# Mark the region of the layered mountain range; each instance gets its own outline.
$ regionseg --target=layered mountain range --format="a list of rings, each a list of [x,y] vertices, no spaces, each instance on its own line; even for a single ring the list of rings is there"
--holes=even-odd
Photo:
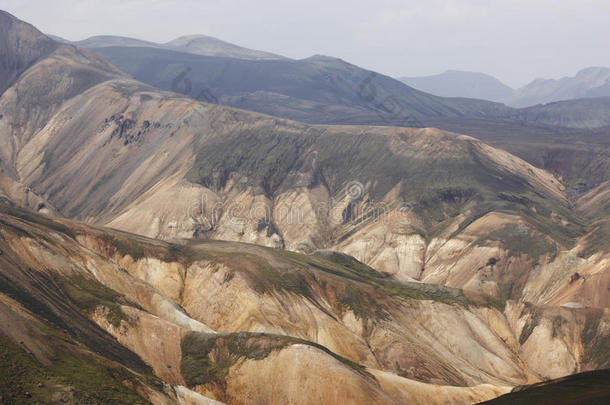
[[[449,70],[441,74],[421,77],[401,77],[399,80],[419,90],[445,97],[467,97],[502,102],[513,107],[520,108],[569,100],[603,98],[610,97],[610,69],[603,67],[590,67],[579,71],[572,77],[564,77],[560,79],[537,79],[517,89],[513,89],[492,76],[483,73]],[[591,122],[591,126],[597,125]],[[595,99],[588,102],[593,103]]]
[[[314,124],[354,124],[409,127],[434,127],[458,133],[471,134],[489,144],[506,150],[554,174],[570,184],[587,183],[590,187],[610,179],[607,163],[609,120],[607,99],[580,99],[520,109],[482,100],[434,96],[412,88],[397,80],[353,65],[339,59],[320,55],[301,60],[282,58],[254,59],[245,51],[239,55],[234,52],[235,46],[205,48],[205,40],[194,51],[117,37],[92,37],[82,43],[140,81],[162,89],[180,93],[197,100],[255,111]],[[479,78],[468,76],[467,81],[459,71],[452,75],[459,77],[461,85],[474,80],[473,87],[478,87]],[[458,93],[476,96],[472,93]]]
[[[585,98],[610,97],[610,68],[602,67],[590,67],[579,71],[572,77],[565,77],[557,80],[553,79],[539,79],[535,80],[523,87],[518,89],[511,95],[503,100],[508,104],[517,107],[529,106],[567,100]]]
[[[517,387],[584,371],[608,368],[610,258],[607,149],[576,149],[573,139],[608,140],[602,133],[561,132],[572,160],[535,165],[542,148],[525,160],[475,137],[424,126],[426,119],[482,130],[488,119],[492,140],[503,121],[512,130],[517,124],[505,114],[525,114],[496,103],[432,96],[326,56],[297,62],[263,53],[252,54],[214,42],[173,41],[172,45],[192,53],[178,52],[165,46],[113,45],[89,50],[53,40],[7,13],[0,12],[1,50],[0,111],[0,288],[2,359],[12,366],[3,370],[2,402],[21,403],[29,397],[43,403],[182,403],[186,404],[341,403],[472,403],[492,399]],[[174,79],[156,85],[175,92],[163,91],[119,71],[135,61]],[[352,125],[290,121],[313,116],[315,110],[341,123],[346,116],[374,125],[389,115],[394,126]],[[212,91],[196,82],[212,66],[225,76]],[[268,104],[228,90],[247,87],[256,95],[261,84],[270,87]],[[540,144],[550,132],[529,125],[521,134],[535,133]],[[207,89],[206,103],[192,94]],[[516,150],[524,147],[517,135],[511,143]],[[109,64],[99,49],[113,52]],[[388,100],[396,100],[400,110],[390,110]],[[296,68],[310,79],[291,76]],[[369,107],[378,99],[384,108]]]

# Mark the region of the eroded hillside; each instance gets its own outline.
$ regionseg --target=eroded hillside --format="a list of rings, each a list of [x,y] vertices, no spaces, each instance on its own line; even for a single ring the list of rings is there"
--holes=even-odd
[[[2,44],[13,63],[7,65],[0,100],[0,287],[2,358],[10,365],[2,379],[9,403],[19,403],[30,397],[41,402],[200,403],[258,404],[263,403],[470,403],[491,399],[519,386],[588,370],[608,368],[610,284],[608,181],[578,194],[569,183],[510,154],[471,137],[430,128],[310,125],[201,102],[139,83],[88,51],[51,41],[30,26],[2,12],[0,26],[8,39],[25,37],[28,48]],[[592,164],[603,179],[607,164],[601,154]]]
[[[93,356],[102,364],[113,364],[117,372],[91,369],[121,388],[122,396],[134,391],[155,404],[190,397],[189,401],[204,400],[191,391],[228,403],[267,403],[298,399],[299,404],[350,398],[355,403],[401,403],[412,400],[418,403],[444,403],[449,396],[457,403],[488,399],[509,391],[509,387],[605,366],[608,314],[602,309],[555,309],[510,301],[504,304],[487,296],[433,285],[397,282],[348,256],[327,252],[305,255],[240,243],[212,242],[176,245],[46,218],[4,205],[0,215],[3,315],[12,321],[3,324],[3,349],[17,367],[33,367],[37,371],[6,382],[11,398],[20,398],[19,387],[38,399],[51,395],[106,395],[90,393],[72,369]],[[547,338],[554,343],[542,354],[533,348]],[[63,356],[70,356],[70,365],[65,365]]]

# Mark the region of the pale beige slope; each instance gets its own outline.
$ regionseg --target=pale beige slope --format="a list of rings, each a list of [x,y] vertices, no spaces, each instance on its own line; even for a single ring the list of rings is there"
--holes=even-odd
[[[451,299],[436,288],[435,299],[400,298],[369,287],[344,267],[338,267],[315,256],[308,257],[248,244],[213,242],[181,247],[133,236],[64,223],[44,222],[35,226],[3,214],[0,218],[9,226],[1,230],[3,248],[8,245],[23,264],[42,273],[52,272],[57,277],[84,277],[95,280],[123,294],[142,309],[129,305],[121,307],[126,317],[117,322],[111,318],[107,304],[98,306],[89,317],[153,368],[154,373],[173,385],[186,385],[207,396],[231,403],[266,403],[278,401],[326,401],[332,403],[348,397],[356,403],[446,402],[449,396],[459,403],[489,399],[506,391],[509,387],[599,367],[610,320],[610,314],[595,309],[547,308],[510,302],[503,312],[484,303],[483,297],[472,296],[468,304],[438,301]],[[277,339],[291,339],[295,336],[323,345],[337,354],[368,367],[373,379],[332,354],[309,344],[290,344],[262,358],[256,353],[244,360],[241,346],[231,346],[235,352],[213,351],[211,356],[228,356],[231,361],[227,376],[220,376],[220,384],[190,384],[191,374],[184,374],[184,339],[195,331],[218,337],[205,324],[221,332],[269,332],[281,335]],[[352,291],[366,307],[359,309],[344,293]],[[195,400],[208,401],[177,387],[173,392]],[[298,274],[306,278],[310,291],[299,289]],[[209,375],[209,363],[201,362],[203,375]],[[55,227],[42,233],[42,224]],[[23,229],[29,236],[23,236],[13,229]],[[334,257],[326,251],[321,257]],[[303,268],[303,262],[313,263]]]
[[[493,398],[509,391],[509,387],[496,387],[489,385],[484,385],[466,388],[426,384],[406,379],[390,373],[371,369],[357,370],[317,348],[303,344],[292,344],[280,350],[275,351],[263,359],[242,361],[230,368],[222,392],[210,384],[196,386],[195,389],[209,396],[219,397],[230,404],[318,404],[401,404],[405,403],[428,404],[468,404]]]
[[[393,404],[397,403],[390,397],[372,380],[347,367],[341,362],[318,349],[305,345],[292,345],[280,351],[272,353],[269,357],[263,360],[247,361],[231,369],[227,379],[226,402],[232,404],[278,404],[282,403],[301,404],[318,404],[322,403],[335,404],[345,403],[358,404]]]
[[[58,277],[77,277],[95,280],[108,287],[122,294],[148,311],[170,322],[187,329],[205,332],[212,332],[210,328],[198,321],[189,318],[178,305],[152,286],[126,272],[122,267],[86,248],[88,238],[81,236],[82,246],[64,235],[57,232],[50,234],[50,240],[40,237],[17,237],[13,234],[9,233],[9,229],[0,229],[1,234],[4,239],[19,256],[20,260],[36,271],[47,274],[51,271]],[[18,226],[23,226],[21,221],[2,215],[2,219],[14,223]]]
[[[127,79],[107,81],[82,93],[59,86],[56,91],[73,99],[53,105],[39,120],[44,128],[28,128],[12,145],[17,180],[43,201],[63,214],[152,237],[165,239],[203,237],[246,242],[307,252],[322,248],[341,250],[401,280],[422,280],[499,295],[497,281],[473,277],[468,267],[482,267],[489,248],[471,250],[458,239],[426,241],[421,234],[433,232],[431,226],[400,202],[401,183],[393,186],[378,205],[369,193],[377,181],[357,183],[355,199],[336,189],[341,184],[316,184],[315,162],[320,151],[316,149],[304,150],[302,167],[292,174],[294,184],[280,189],[272,197],[247,184],[247,177],[233,172],[223,188],[206,187],[186,181],[198,152],[237,131],[245,136],[254,131],[277,131],[288,137],[322,131],[324,137],[354,139],[364,133],[387,142],[392,154],[411,159],[468,159],[473,155],[486,168],[518,181],[561,206],[567,205],[562,185],[550,175],[505,152],[489,147],[474,139],[433,129],[360,128],[354,127],[314,127],[264,116],[196,102],[179,96],[161,92]],[[441,246],[452,255],[468,256],[457,269],[447,270],[434,253]],[[88,55],[54,56],[68,72],[79,71],[78,63]],[[33,66],[31,75],[55,65],[52,58]],[[461,208],[464,221],[477,204],[474,200]],[[363,218],[347,221],[344,216],[348,209]],[[13,198],[24,202],[23,192],[12,191]],[[108,72],[98,80],[109,79]],[[104,72],[103,66],[94,68]]]
[[[89,88],[101,82],[114,78],[121,77],[122,73],[105,61],[86,50],[78,49],[72,46],[62,45],[46,58],[39,61],[19,76],[18,80],[9,87],[0,97],[0,108],[2,115],[0,122],[0,152],[1,160],[6,169],[11,175],[15,175],[17,156],[25,144],[39,131],[46,125],[65,102],[80,94]]]
[[[372,374],[376,377],[383,390],[398,401],[403,404],[423,405],[442,404],[472,404],[482,402],[499,396],[511,391],[511,387],[496,386],[488,384],[480,385],[472,387],[465,387],[443,386],[423,383],[403,378],[391,373],[375,370],[370,370]]]
[[[507,295],[504,281],[489,273],[485,259],[508,259],[509,254],[490,244],[473,246],[467,235],[459,235],[461,222],[473,219],[485,201],[502,211],[523,211],[553,227],[571,225],[570,205],[561,183],[551,175],[506,152],[484,144],[474,138],[429,128],[419,129],[341,126],[313,126],[203,103],[174,94],[165,93],[126,78],[112,66],[87,51],[63,44],[27,69],[0,98],[0,152],[5,178],[1,183],[4,196],[26,206],[162,239],[203,237],[246,242],[307,252],[323,248],[345,251],[400,280],[420,280],[478,291],[497,296],[532,300],[532,294],[522,297],[523,284],[538,260],[545,266],[553,266],[551,257],[519,257],[505,270],[519,285]],[[582,198],[580,215],[598,218],[608,185],[604,185]],[[566,303],[557,297],[566,297],[563,274],[544,282],[544,295],[536,301]],[[297,143],[296,155],[285,174],[273,145]],[[209,176],[202,157],[213,160],[215,154],[222,158],[212,170],[212,176],[227,177],[226,182],[208,181],[207,187],[186,181]],[[404,201],[413,188],[433,195],[416,209]],[[601,286],[606,278],[603,264],[594,262],[589,271]],[[276,172],[283,176],[278,186],[265,191],[266,180],[274,184]],[[573,274],[580,267],[561,256],[560,260]],[[439,233],[437,228],[447,225],[458,233]],[[588,300],[588,306],[604,302],[604,296]],[[256,178],[259,168],[272,180]],[[260,160],[241,167],[252,155]],[[277,170],[265,171],[269,164],[277,166]],[[211,157],[204,154],[207,149],[216,151]],[[524,220],[515,218],[512,224],[524,224]],[[241,152],[240,144],[253,145]],[[451,177],[464,169],[463,177]],[[594,292],[586,292],[581,301]]]
[[[492,212],[475,221],[456,235],[450,235],[457,227],[449,227],[446,233],[427,241],[407,225],[401,226],[401,217],[397,216],[391,221],[378,221],[365,226],[335,247],[384,272],[391,274],[398,279],[413,280],[476,291],[497,297],[519,299],[538,304],[560,305],[575,302],[582,306],[601,307],[610,306],[610,292],[602,286],[610,275],[610,269],[607,258],[603,253],[589,257],[581,257],[578,253],[582,248],[580,243],[568,250],[558,245],[520,217],[496,212]],[[502,239],[512,237],[514,244],[520,237],[525,241],[519,245],[523,252],[512,251],[505,246]],[[543,241],[538,249],[528,246],[533,241]],[[455,225],[462,219],[456,218]]]
[[[508,322],[502,313],[492,309],[470,309],[428,301],[397,301],[384,307],[388,312],[387,318],[374,319],[357,316],[350,310],[337,312],[333,297],[316,288],[313,299],[281,291],[263,293],[254,289],[247,273],[256,260],[269,260],[275,268],[289,270],[292,265],[273,252],[251,245],[212,243],[205,250],[219,258],[229,253],[246,255],[244,259],[235,257],[228,262],[224,259],[200,260],[185,268],[180,268],[149,259],[134,262],[127,258],[118,259],[131,274],[156,283],[147,272],[157,272],[170,280],[178,280],[176,274],[184,274],[184,285],[155,283],[170,296],[172,291],[179,291],[181,305],[190,316],[221,332],[249,331],[292,335],[322,344],[338,354],[370,367],[388,370],[421,381],[472,385],[490,383],[502,386],[537,381],[541,376],[548,377],[547,372],[568,374],[584,367],[579,354],[585,349],[579,339],[584,327],[581,315],[566,315],[560,329],[554,327],[550,329],[557,337],[573,339],[569,347],[560,344],[540,357],[522,358],[522,325],[528,322],[528,312],[518,313],[516,320]],[[540,366],[550,356],[567,356],[575,360],[553,368]],[[537,320],[543,327],[554,318],[546,316]],[[566,309],[567,314],[577,310]],[[538,324],[530,326],[537,331]]]

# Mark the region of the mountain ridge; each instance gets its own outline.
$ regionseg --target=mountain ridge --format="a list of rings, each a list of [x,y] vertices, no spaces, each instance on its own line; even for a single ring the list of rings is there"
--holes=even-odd
[[[288,58],[270,53],[246,48],[206,35],[195,34],[193,35],[185,35],[164,43],[160,43],[128,37],[109,35],[96,35],[82,40],[74,41],[70,41],[56,36],[50,35],[50,37],[60,42],[72,44],[76,46],[87,48],[99,48],[117,46],[140,47],[146,47],[160,49],[164,49],[206,56],[219,56],[246,59],[261,60],[288,59]]]
[[[574,76],[567,76],[560,79],[537,79],[526,85],[514,91],[514,93],[503,100],[509,105],[517,107],[527,107],[539,104],[544,104],[575,99],[597,97],[606,97],[610,96],[610,68],[604,67],[590,67],[579,70]]]

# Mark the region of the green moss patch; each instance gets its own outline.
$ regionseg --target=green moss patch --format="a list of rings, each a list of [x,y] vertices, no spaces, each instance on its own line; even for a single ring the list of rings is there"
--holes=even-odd
[[[365,371],[365,367],[344,358],[333,353],[321,345],[297,338],[288,336],[246,332],[227,334],[211,334],[192,332],[183,338],[181,345],[182,352],[181,371],[183,376],[190,387],[207,384],[222,384],[231,367],[244,360],[262,360],[266,358],[272,353],[294,344],[302,344],[311,346],[321,350],[330,355],[352,369],[371,378],[370,374]]]
[[[477,245],[485,246],[491,241],[499,242],[508,252],[512,256],[518,256],[525,254],[535,261],[541,256],[546,254],[553,258],[557,252],[557,247],[553,242],[549,241],[542,235],[535,234],[526,226],[522,224],[506,224],[503,228],[495,230],[482,237],[476,241]]]
[[[357,318],[364,319],[388,319],[389,315],[380,304],[373,296],[356,284],[348,281],[344,285],[343,289],[339,291],[335,291],[337,302],[340,311],[342,312],[346,309],[351,310]]]
[[[116,250],[119,253],[124,256],[130,255],[133,260],[137,261],[147,256],[154,254],[154,250],[149,248],[144,244],[138,242],[131,238],[123,237],[113,234],[105,233],[102,235],[102,239],[111,244]]]
[[[276,269],[270,266],[259,267],[259,272],[253,276],[254,280],[254,286],[255,290],[261,293],[267,292],[271,289],[278,291],[284,291],[289,292],[306,297],[312,297],[312,292],[309,280],[306,275],[298,271],[285,270],[283,271]]]
[[[303,266],[311,269],[341,277],[344,283],[351,281],[358,283],[352,283],[352,290],[359,282],[390,296],[418,300],[431,300],[451,305],[481,305],[481,302],[470,300],[460,290],[437,285],[409,282],[400,282],[383,275],[372,268],[358,261],[352,257],[339,253],[325,253],[308,256],[286,251],[278,251],[283,255]],[[346,302],[355,304],[357,300],[353,293],[348,292],[343,295],[339,294]],[[373,309],[373,313],[379,312]]]
[[[23,209],[12,206],[2,202],[0,202],[0,212],[20,219],[29,223],[36,224],[41,226],[74,238],[74,235],[71,229],[60,222],[46,216]]]
[[[59,349],[48,366],[42,364],[22,347],[0,334],[0,389],[1,403],[9,405],[61,403],[100,404],[128,404],[133,405],[150,404],[133,390],[142,385],[139,378],[118,364],[89,354],[69,349]]]
[[[121,305],[130,304],[122,295],[108,288],[97,282],[86,279],[82,277],[68,279],[60,279],[59,283],[65,294],[69,297],[70,301],[86,315],[90,316],[98,306],[103,305],[107,310],[107,319],[113,326],[118,327],[122,320],[128,321],[128,316],[121,310]]]

